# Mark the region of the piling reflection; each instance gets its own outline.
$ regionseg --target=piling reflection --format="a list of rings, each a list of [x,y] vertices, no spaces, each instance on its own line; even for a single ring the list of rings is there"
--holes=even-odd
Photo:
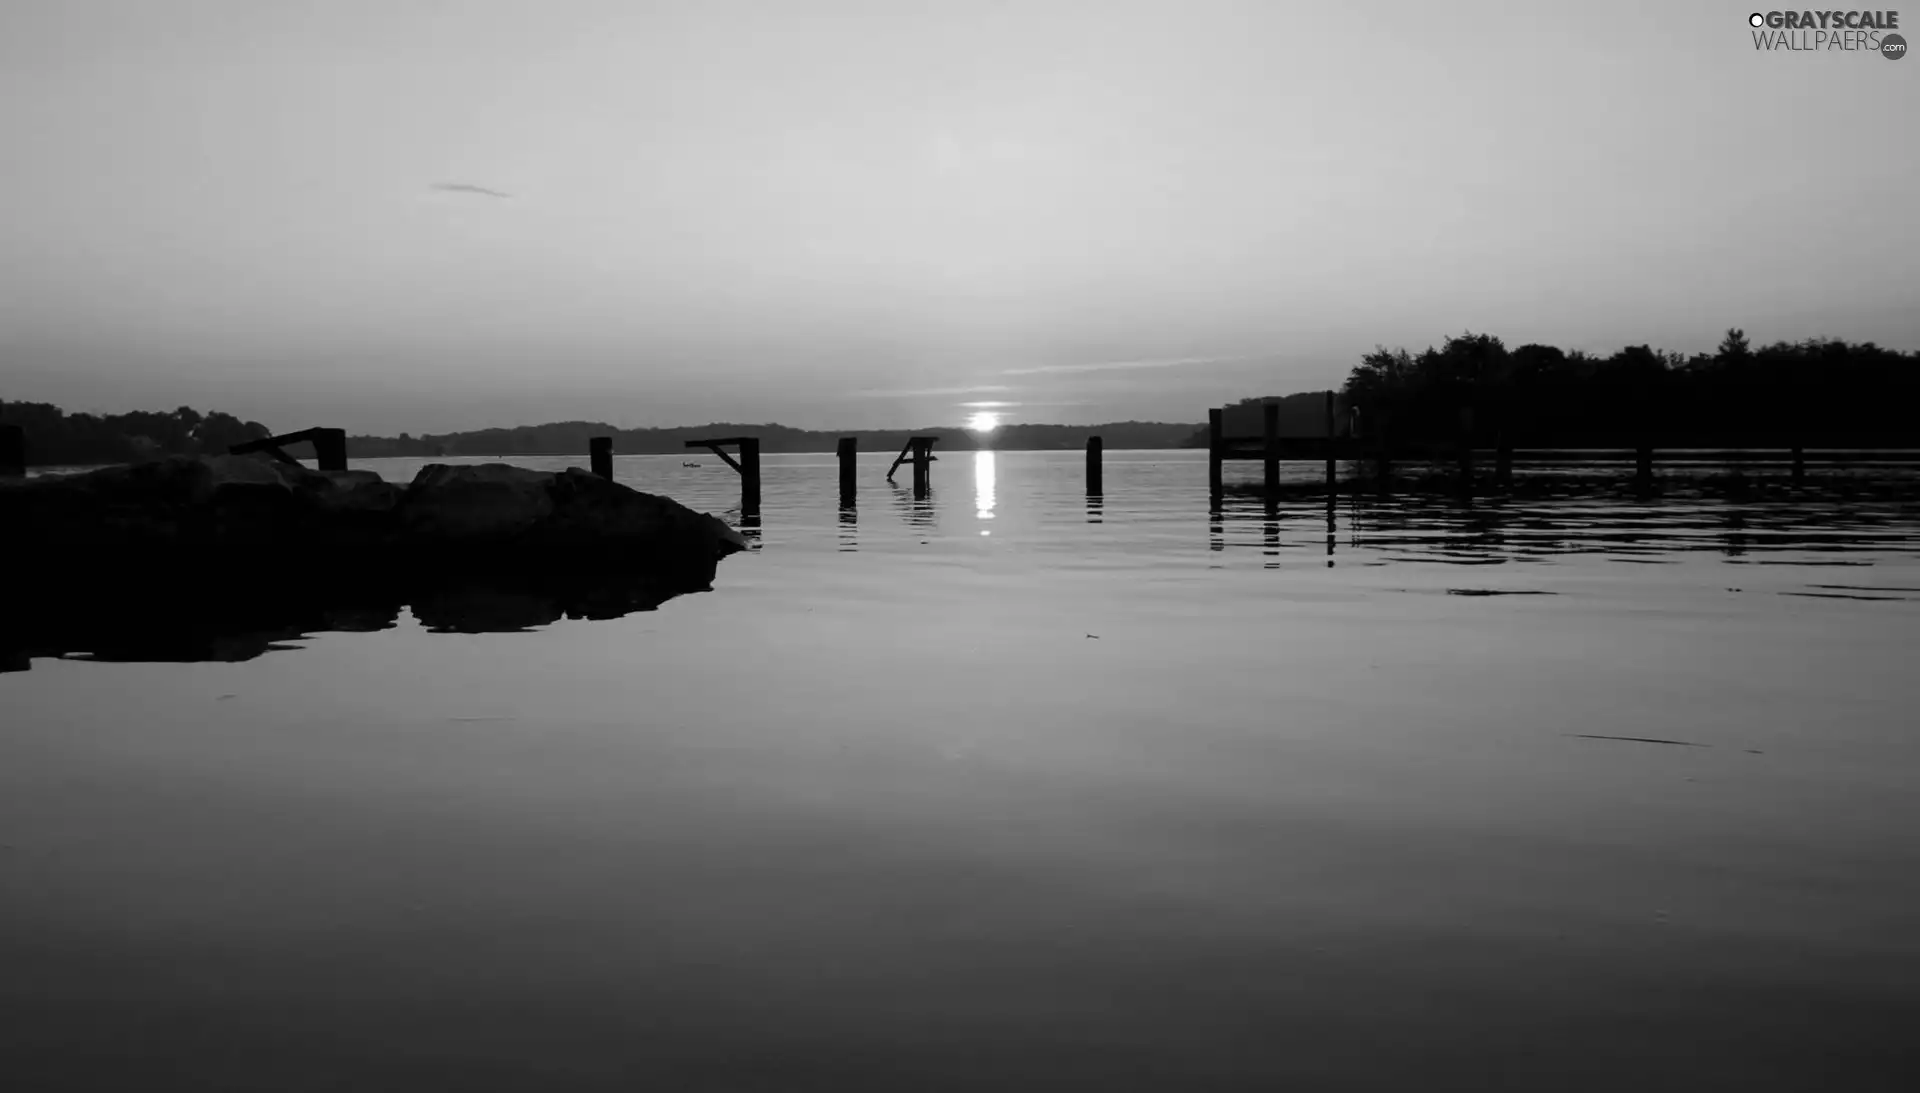
[[[1089,494],[1086,500],[1086,523],[1091,524],[1100,524],[1104,522],[1104,502],[1102,496],[1095,494]]]
[[[857,536],[857,508],[851,501],[843,501],[838,513],[838,551],[844,553],[857,552],[858,547]]]
[[[1535,501],[1353,492],[1345,495],[1346,551],[1373,555],[1376,561],[1423,560],[1463,565],[1494,565],[1512,561],[1539,561],[1562,555],[1601,554],[1627,560],[1670,560],[1675,553],[1714,552],[1740,562],[1759,552],[1840,552],[1868,550],[1920,554],[1920,509],[1899,501],[1827,503],[1797,499],[1768,503],[1727,499],[1657,499],[1646,503],[1614,497]],[[1209,552],[1251,547],[1259,550],[1263,568],[1278,568],[1288,553],[1307,546],[1305,537],[1289,540],[1285,530],[1311,518],[1324,523],[1324,558],[1332,566],[1339,555],[1343,515],[1337,498],[1277,502],[1230,494],[1207,514]]]

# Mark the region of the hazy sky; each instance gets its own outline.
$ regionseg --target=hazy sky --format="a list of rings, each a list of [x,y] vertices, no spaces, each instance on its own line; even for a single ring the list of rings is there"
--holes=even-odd
[[[956,424],[970,402],[1003,402],[1012,420],[1198,419],[1222,399],[1328,386],[1376,343],[1419,348],[1464,329],[1608,352],[1628,342],[1700,351],[1738,324],[1758,341],[1826,334],[1920,348],[1920,59],[1755,51],[1743,3],[1311,3],[686,2],[8,0],[0,6],[0,395],[104,411],[189,404],[230,410],[275,426],[418,432],[584,417],[628,426],[776,420],[810,427]]]

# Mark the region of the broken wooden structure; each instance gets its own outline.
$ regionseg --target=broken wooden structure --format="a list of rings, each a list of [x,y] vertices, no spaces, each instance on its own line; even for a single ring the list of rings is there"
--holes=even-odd
[[[913,464],[913,489],[916,498],[926,498],[930,489],[930,463],[937,459],[932,454],[932,448],[938,438],[931,436],[916,436],[910,438],[888,471],[887,480],[891,482],[900,464],[911,459]]]
[[[230,446],[229,453],[237,455],[264,452],[284,463],[299,465],[299,461],[285,451],[286,446],[303,442],[310,442],[314,449],[317,466],[320,471],[343,471],[347,469],[346,436],[344,429],[315,427],[291,433],[262,438]]]
[[[760,440],[756,437],[728,437],[685,441],[686,449],[703,448],[711,451],[739,473],[742,487],[741,508],[743,515],[757,514],[761,503]],[[738,448],[738,461],[724,449],[728,447]]]

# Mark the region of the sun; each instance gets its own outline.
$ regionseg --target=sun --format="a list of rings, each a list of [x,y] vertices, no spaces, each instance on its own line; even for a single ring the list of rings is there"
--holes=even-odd
[[[967,428],[972,431],[985,433],[991,432],[998,427],[1000,415],[989,411],[980,411],[972,414],[968,421]]]

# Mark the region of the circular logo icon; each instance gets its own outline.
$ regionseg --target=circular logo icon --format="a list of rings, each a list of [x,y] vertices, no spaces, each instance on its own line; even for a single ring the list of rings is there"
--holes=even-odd
[[[1906,40],[1900,34],[1889,34],[1882,38],[1881,52],[1887,59],[1899,59],[1905,56],[1907,48]]]
[[[1759,28],[1765,25],[1765,17],[1763,13],[1756,12],[1750,15],[1749,20],[1750,25],[1755,28]]]

